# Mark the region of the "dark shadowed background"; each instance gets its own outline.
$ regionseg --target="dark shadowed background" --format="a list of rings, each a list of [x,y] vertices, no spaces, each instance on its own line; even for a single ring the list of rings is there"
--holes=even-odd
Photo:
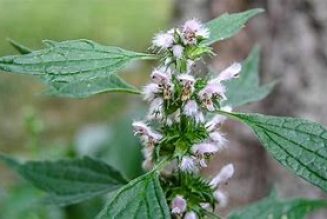
[[[275,115],[294,116],[310,119],[327,125],[327,103],[326,99],[327,87],[327,0],[153,0],[20,0],[0,0],[0,56],[16,53],[5,39],[9,37],[35,49],[41,47],[43,39],[59,40],[76,39],[90,39],[105,45],[114,45],[141,52],[147,50],[154,33],[167,29],[190,18],[196,17],[206,21],[225,12],[237,12],[256,7],[265,8],[266,13],[253,19],[245,29],[235,37],[215,45],[216,58],[211,63],[217,71],[222,69],[235,60],[240,61],[247,56],[252,46],[257,43],[263,48],[261,78],[264,83],[278,78],[279,83],[273,93],[264,101],[237,110],[256,112]],[[130,124],[133,118],[141,118],[144,111],[143,104],[139,96],[123,94],[103,94],[84,100],[76,100],[47,97],[41,94],[43,87],[33,78],[2,73],[0,79],[0,151],[26,159],[51,159],[80,156],[85,154],[101,157],[124,173],[129,179],[139,175],[142,171],[139,167],[141,158],[138,141],[132,135]],[[228,149],[216,156],[204,174],[213,175],[226,163],[231,161],[236,167],[236,175],[225,188],[230,197],[229,206],[219,210],[225,214],[232,209],[251,203],[269,194],[273,186],[282,197],[293,197],[324,198],[324,194],[318,189],[295,176],[283,168],[267,154],[249,130],[242,126],[230,121],[224,128],[230,140]],[[0,170],[0,219],[53,219],[74,218],[83,219],[93,218],[100,209],[102,198],[62,209],[37,205],[42,194],[1,165]],[[140,86],[146,84],[152,63],[135,63],[122,73],[123,77],[132,83]],[[327,218],[327,214],[321,211],[311,218]]]

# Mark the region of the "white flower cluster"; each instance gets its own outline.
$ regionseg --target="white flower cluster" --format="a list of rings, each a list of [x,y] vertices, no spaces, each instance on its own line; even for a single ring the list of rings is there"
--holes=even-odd
[[[207,120],[208,114],[220,108],[220,101],[226,100],[226,90],[222,82],[228,80],[238,77],[241,70],[241,64],[235,63],[220,73],[216,78],[209,80],[194,77],[188,63],[192,63],[197,60],[189,59],[187,52],[190,47],[197,48],[202,40],[209,37],[209,30],[197,20],[193,19],[186,22],[181,28],[171,30],[165,33],[160,33],[155,36],[153,40],[153,47],[158,48],[159,53],[166,52],[164,55],[165,61],[163,65],[153,70],[151,77],[151,83],[144,87],[143,92],[144,100],[149,102],[150,107],[145,121],[137,121],[133,122],[134,134],[139,136],[144,146],[143,152],[145,159],[142,166],[146,170],[151,170],[156,162],[160,161],[161,150],[166,151],[165,155],[178,162],[175,171],[190,174],[198,175],[200,168],[207,167],[207,162],[210,157],[224,147],[226,140],[220,129],[225,119],[223,115],[217,115],[212,118]],[[218,190],[219,186],[227,181],[234,174],[234,168],[232,163],[222,168],[222,170],[208,184],[212,189],[214,198],[216,199],[220,206],[226,205],[226,196],[222,191]],[[182,194],[175,194],[171,204],[171,212],[187,219],[197,218],[198,213],[187,207],[188,198]],[[180,69],[176,66],[176,60],[181,60],[188,65],[185,72]],[[186,149],[182,147],[186,142],[191,142]],[[209,203],[201,203],[202,208],[206,208]],[[222,110],[231,111],[227,106]],[[174,142],[169,140],[175,138]],[[197,84],[202,84],[202,86],[197,86]]]

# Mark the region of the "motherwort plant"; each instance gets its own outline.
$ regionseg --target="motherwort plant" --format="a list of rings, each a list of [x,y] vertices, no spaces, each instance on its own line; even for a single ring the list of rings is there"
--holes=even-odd
[[[225,14],[206,23],[202,23],[195,19],[189,20],[180,27],[155,35],[150,49],[151,53],[140,53],[109,46],[104,46],[88,40],[75,40],[60,42],[45,40],[45,48],[34,51],[13,41],[9,42],[22,54],[0,57],[0,71],[33,75],[48,86],[47,94],[72,98],[85,98],[100,93],[117,92],[142,95],[150,107],[144,120],[132,122],[134,134],[140,137],[144,159],[143,164],[144,174],[132,180],[127,180],[123,173],[99,159],[88,157],[50,161],[34,161],[20,162],[4,154],[0,154],[0,159],[35,186],[48,193],[45,202],[62,206],[78,203],[105,194],[106,204],[98,215],[98,219],[167,219],[174,218],[185,219],[208,218],[219,218],[216,214],[217,206],[224,207],[227,203],[227,196],[221,187],[234,175],[234,164],[225,164],[215,176],[207,178],[200,175],[201,169],[206,167],[213,156],[229,146],[221,127],[226,119],[233,119],[250,127],[268,152],[282,165],[304,179],[327,192],[327,129],[318,123],[296,118],[269,116],[253,113],[245,113],[235,112],[239,106],[261,100],[271,92],[275,83],[261,85],[258,74],[259,58],[259,50],[256,46],[245,61],[241,63],[233,63],[218,74],[199,70],[194,66],[205,58],[214,56],[212,44],[229,38],[238,33],[249,19],[263,10],[254,9],[245,12],[233,14]],[[300,199],[281,201],[273,194],[265,200],[239,211],[232,213],[227,217],[231,219],[250,218],[301,218],[315,209],[327,206],[326,200],[310,200]],[[157,60],[158,64],[151,73],[151,82],[141,90],[121,79],[117,72],[134,60]]]
[[[154,69],[151,75],[151,83],[145,86],[143,90],[143,97],[149,104],[149,111],[145,120],[133,122],[134,133],[139,136],[144,146],[143,151],[144,157],[143,168],[148,171],[152,170],[155,165],[165,160],[169,163],[168,167],[161,170],[160,180],[163,187],[173,215],[190,219],[204,216],[208,208],[214,209],[216,203],[222,206],[226,204],[226,196],[218,187],[225,183],[234,174],[234,166],[230,164],[226,165],[211,181],[199,176],[200,169],[207,167],[207,163],[210,158],[225,147],[227,141],[221,129],[225,116],[212,114],[217,110],[221,110],[222,101],[226,100],[226,89],[222,82],[237,78],[241,71],[241,63],[234,63],[223,71],[217,76],[211,78],[207,75],[203,77],[197,77],[197,72],[194,67],[196,61],[200,61],[203,56],[213,54],[210,47],[201,44],[204,40],[209,38],[210,33],[208,28],[197,20],[193,19],[188,21],[180,28],[176,28],[157,34],[153,40],[153,49],[162,57],[158,67]],[[231,107],[224,107],[224,110],[230,111]]]

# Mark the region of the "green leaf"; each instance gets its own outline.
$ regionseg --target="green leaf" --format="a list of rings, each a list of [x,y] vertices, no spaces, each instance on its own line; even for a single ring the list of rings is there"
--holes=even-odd
[[[169,219],[170,217],[169,209],[166,202],[165,196],[161,188],[158,177],[157,173],[151,172],[132,181],[127,185],[123,187],[117,192],[114,195],[106,205],[106,207],[102,210],[98,216],[98,219],[116,218],[123,219],[128,219],[132,218],[141,219]]]
[[[259,114],[227,113],[227,114],[251,127],[256,135],[264,146],[273,156],[277,160],[283,165],[291,170],[304,179],[326,191],[327,191],[327,131],[325,127],[317,123],[301,119],[295,118],[268,116]]]
[[[116,47],[104,46],[88,40],[74,40],[70,41],[57,42],[51,41],[44,41],[47,47],[41,50],[35,51],[29,54],[12,56],[7,56],[0,58],[0,69],[8,72],[28,74],[37,75],[50,82],[61,81],[69,82],[73,80],[85,80],[94,78],[107,76],[119,70],[124,67],[133,60],[142,59],[154,59],[152,55],[129,51]]]
[[[247,59],[244,62],[242,66],[242,71],[240,74],[240,78],[224,82],[227,89],[227,94],[226,92],[227,100],[222,104],[225,106],[227,105],[232,107],[236,107],[250,103],[258,101],[265,98],[273,89],[276,83],[275,81],[264,85],[260,86],[259,75],[260,53],[260,49],[256,46],[251,52]]]
[[[69,160],[47,161],[29,161],[21,164],[13,159],[1,154],[0,159],[4,160],[7,164],[19,173],[23,177],[30,182],[36,187],[49,193],[49,197],[47,202],[60,205],[66,205],[79,202],[107,193],[116,189],[117,189],[128,182],[123,178],[121,174],[102,161],[87,157]]]
[[[51,41],[45,41],[46,48],[23,55],[6,56],[0,58],[0,70],[9,72],[35,75],[51,88],[49,93],[55,95],[81,98],[104,92],[117,92],[140,93],[134,86],[130,85],[117,76],[112,75],[135,60],[157,59],[157,57],[150,54],[138,53],[126,50],[116,47],[104,46],[88,40],[72,40],[70,41],[57,42]],[[23,48],[20,44],[14,43],[16,47],[22,50]]]
[[[29,48],[11,39],[8,39],[8,42],[21,54],[27,54],[32,52],[32,49]]]
[[[306,218],[306,215],[312,212],[317,209],[327,207],[327,200],[314,200],[298,199],[283,201],[279,199],[273,195],[265,199],[251,205],[241,210],[231,213],[228,219],[238,219],[259,218],[280,219],[284,218],[291,219],[302,219]]]
[[[265,10],[258,8],[239,13],[230,14],[226,13],[208,22],[206,25],[209,29],[210,33],[210,38],[202,42],[206,45],[210,45],[214,43],[231,37],[240,31],[249,20],[256,15],[261,13]]]
[[[89,97],[93,95],[102,93],[107,92],[122,92],[136,94],[140,94],[139,90],[133,86],[127,83],[116,74],[112,74],[106,77],[99,77],[87,80],[73,81],[69,83],[65,82],[59,82],[53,83],[46,93],[46,94],[63,97],[76,98],[84,98]]]

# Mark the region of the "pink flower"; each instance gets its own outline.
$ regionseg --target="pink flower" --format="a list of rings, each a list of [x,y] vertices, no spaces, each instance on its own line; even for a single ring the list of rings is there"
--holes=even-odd
[[[187,203],[185,199],[181,195],[177,195],[172,201],[172,207],[171,205],[172,211],[172,213],[175,214],[181,214],[185,212],[187,207]]]
[[[152,44],[156,47],[163,49],[167,49],[173,45],[174,41],[174,39],[173,34],[169,33],[161,33],[163,32],[156,34],[152,41]]]
[[[171,70],[168,68],[160,67],[162,68],[158,68],[154,69],[151,75],[152,81],[157,84],[163,86],[171,83]]]
[[[206,127],[208,132],[212,132],[217,131],[219,130],[223,123],[226,119],[226,117],[221,115],[215,115],[210,121],[206,123]]]
[[[194,85],[195,81],[194,77],[188,74],[182,74],[178,76],[178,79],[180,83],[183,87],[182,89],[181,100],[184,101],[190,98],[194,90]]]
[[[220,73],[216,79],[211,80],[210,84],[211,83],[220,83],[221,81],[225,81],[233,79],[239,77],[240,71],[241,73],[242,65],[239,63],[234,63]]]
[[[152,131],[144,122],[140,121],[134,121],[132,124],[134,131],[134,135],[140,135],[141,139],[150,145],[152,145],[152,143],[156,143],[160,141],[162,137],[162,135],[158,133]]]
[[[143,122],[141,121],[135,121],[132,123],[134,134],[135,135],[148,135],[151,131],[149,127]]]
[[[198,104],[193,100],[188,100],[185,105],[183,109],[183,114],[189,117],[193,117],[196,123],[200,123],[204,122],[204,118],[203,114],[199,109]]]
[[[222,84],[218,83],[218,84],[211,83],[209,82],[206,87],[201,90],[198,95],[204,106],[210,111],[214,111],[215,109],[213,102],[213,99],[220,98],[224,100],[227,99],[225,95],[225,88]]]
[[[191,212],[187,212],[184,217],[184,219],[198,219],[198,218],[195,212],[193,211],[189,211]]]
[[[183,110],[183,114],[190,117],[195,117],[198,113],[198,109],[199,111],[198,107],[197,102],[193,100],[188,100],[185,105]]]
[[[181,59],[183,55],[184,47],[183,47],[180,45],[175,45],[174,47],[173,45],[172,51],[175,58],[180,59]]]
[[[180,165],[179,166],[181,170],[181,171],[188,172],[192,172],[196,171],[196,164],[195,160],[196,158],[192,156],[184,156],[181,161]]]
[[[192,146],[192,149],[191,147],[193,153],[201,155],[212,154],[217,152],[218,150],[218,149],[215,144],[209,143],[198,143],[200,144],[196,144]]]
[[[202,23],[195,19],[193,19],[185,22],[182,29],[183,35],[183,42],[186,44],[192,45],[197,43],[197,40],[200,38],[205,39],[209,37],[209,29],[205,27]]]
[[[162,98],[155,98],[150,104],[149,111],[147,117],[148,120],[159,120],[163,119],[164,110],[163,107],[164,102]]]
[[[195,33],[201,29],[202,27],[201,21],[200,23],[199,21],[195,19],[191,19],[191,20],[186,21],[183,26],[183,32],[186,33]]]
[[[232,176],[234,173],[234,168],[233,164],[229,164],[225,166],[224,166],[216,176],[211,180],[210,185],[215,188],[222,184],[227,182]]]
[[[227,141],[225,137],[219,132],[213,132],[209,134],[210,139],[215,143],[219,150],[221,150],[224,146],[224,145]]]
[[[161,90],[159,86],[157,85],[159,84],[151,83],[147,85],[143,88],[142,95],[143,93],[143,99],[147,101],[151,101],[156,98],[157,95],[161,93]]]

